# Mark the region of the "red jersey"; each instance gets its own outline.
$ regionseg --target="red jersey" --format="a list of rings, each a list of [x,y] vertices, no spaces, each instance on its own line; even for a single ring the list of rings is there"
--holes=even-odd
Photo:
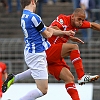
[[[2,62],[0,62],[0,86],[2,86],[2,74],[4,74],[6,70],[6,64]]]
[[[51,26],[56,26],[60,29],[64,31],[68,31],[71,30],[76,32],[77,31],[80,29],[85,28],[90,28],[90,22],[86,21],[83,21],[83,23],[81,27],[80,28],[76,28],[71,25],[71,15],[68,16],[61,14],[51,23],[50,27]],[[47,40],[52,44],[63,43],[66,43],[67,42],[69,37],[65,35],[66,36],[61,37],[57,36],[53,36]]]

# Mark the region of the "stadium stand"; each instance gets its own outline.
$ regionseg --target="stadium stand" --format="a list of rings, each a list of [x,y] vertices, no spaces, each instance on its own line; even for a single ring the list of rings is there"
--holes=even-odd
[[[2,10],[3,8],[0,4],[0,60],[6,62],[8,66],[8,73],[12,73],[13,72],[15,74],[27,69],[27,67],[24,61],[23,52],[24,45],[23,38],[23,34],[20,25],[20,18],[21,14],[17,14],[16,12],[11,12],[13,13],[7,14]],[[82,57],[85,70],[85,72],[88,72],[94,74],[100,74],[100,67],[99,69],[100,63],[100,39],[99,32],[95,31],[93,31],[93,35],[91,40],[89,43],[92,45],[88,47],[86,44],[79,44],[80,49],[81,53],[81,57]],[[54,5],[48,5],[44,4],[43,7],[43,19],[44,23],[48,26],[55,18],[57,16],[61,13],[66,14],[71,14],[73,11],[72,3],[66,2],[62,3],[58,3]],[[100,100],[100,80],[97,80],[97,81],[93,83],[94,87],[94,92],[93,90],[94,95],[93,96],[93,100]],[[71,69],[71,71],[75,77],[75,82],[77,82],[77,79],[75,71],[72,64],[71,63],[69,58],[65,58]],[[50,75],[49,76],[49,82],[52,83],[63,83],[63,81],[59,81],[59,82],[56,80]],[[15,6],[16,5],[15,0],[13,0],[13,8],[16,9]],[[79,31],[76,35],[77,36],[81,38],[81,35]],[[24,81],[27,82],[32,82],[31,78],[30,80]]]

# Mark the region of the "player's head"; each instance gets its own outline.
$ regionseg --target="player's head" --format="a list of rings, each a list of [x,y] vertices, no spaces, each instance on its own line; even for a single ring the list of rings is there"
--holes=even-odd
[[[72,26],[77,27],[75,28],[80,28],[78,27],[82,26],[82,24],[86,17],[85,12],[82,8],[79,8],[75,9],[75,10],[71,16],[71,22]]]
[[[29,8],[30,10],[30,8],[34,10],[32,11],[35,12],[36,8],[36,4],[38,0],[20,0],[22,8],[22,9]],[[30,6],[31,7],[29,7],[29,6]]]

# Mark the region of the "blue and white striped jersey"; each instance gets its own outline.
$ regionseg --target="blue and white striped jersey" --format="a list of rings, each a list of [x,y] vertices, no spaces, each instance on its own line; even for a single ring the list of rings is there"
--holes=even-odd
[[[27,10],[23,10],[23,13],[21,19],[21,25],[25,38],[24,37],[25,41],[26,46],[25,44],[25,49],[29,51],[29,53],[35,52],[33,53],[38,53],[42,52],[50,47],[50,43],[48,42],[46,38],[43,37],[41,33],[46,29],[46,27],[42,21],[41,17],[36,14],[31,12]]]

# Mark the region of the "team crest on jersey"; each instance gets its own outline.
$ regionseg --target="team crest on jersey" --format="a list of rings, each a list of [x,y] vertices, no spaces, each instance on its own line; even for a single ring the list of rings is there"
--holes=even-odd
[[[60,19],[60,23],[63,24],[63,19]]]

